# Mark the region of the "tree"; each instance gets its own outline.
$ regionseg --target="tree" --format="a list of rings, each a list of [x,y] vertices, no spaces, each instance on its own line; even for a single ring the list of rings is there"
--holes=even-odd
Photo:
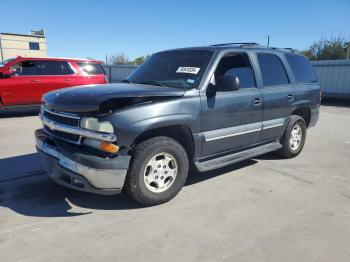
[[[106,55],[106,64],[123,65],[133,65],[138,66],[148,59],[151,56],[149,55],[141,56],[134,59],[135,60],[130,60],[128,56],[124,53],[117,53],[119,54],[111,55]]]
[[[125,53],[119,53],[117,54],[108,56],[107,54],[106,57],[106,64],[122,65],[126,65],[130,64],[130,60]]]
[[[307,56],[310,60],[327,60],[342,59],[346,59],[349,47],[349,43],[343,36],[339,36],[337,37],[333,37],[328,39],[324,38],[320,40],[315,42],[311,45],[309,49],[302,51],[303,54]]]
[[[137,66],[141,64],[145,61],[151,56],[149,55],[145,55],[147,56],[143,56],[135,58],[132,62],[132,64],[137,65]]]

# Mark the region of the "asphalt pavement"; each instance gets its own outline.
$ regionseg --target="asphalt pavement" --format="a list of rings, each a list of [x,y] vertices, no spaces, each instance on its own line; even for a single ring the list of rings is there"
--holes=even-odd
[[[41,126],[36,114],[19,114],[0,117],[0,262],[29,261],[192,261],[340,261],[350,261],[350,107],[322,106],[318,125],[308,130],[304,151],[296,158],[287,160],[281,159],[272,153],[218,170],[200,174],[191,172],[186,185],[177,197],[168,203],[144,209],[124,194],[116,196],[102,196],[74,191],[55,184],[49,179],[35,150],[33,131]]]

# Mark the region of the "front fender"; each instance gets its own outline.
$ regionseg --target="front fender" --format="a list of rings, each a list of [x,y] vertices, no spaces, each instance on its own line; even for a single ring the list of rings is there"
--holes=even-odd
[[[170,126],[179,125],[188,127],[191,130],[192,134],[200,132],[201,128],[201,118],[200,102],[198,97],[192,97],[192,98],[183,99],[185,98],[142,105],[124,110],[111,115],[109,121],[111,121],[115,127],[117,137],[118,145],[128,147],[133,144],[134,140],[142,133],[153,129]]]

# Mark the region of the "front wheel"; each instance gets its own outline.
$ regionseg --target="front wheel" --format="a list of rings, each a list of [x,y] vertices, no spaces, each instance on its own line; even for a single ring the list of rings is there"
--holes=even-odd
[[[177,195],[183,186],[187,177],[189,166],[187,154],[183,147],[176,141],[168,137],[156,137],[147,140],[137,145],[133,153],[132,160],[126,184],[126,189],[130,196],[134,198],[138,202],[143,205],[148,206],[160,204],[168,201]]]
[[[305,142],[306,136],[306,126],[305,122],[303,118],[299,116],[294,115],[290,117],[290,120],[284,135],[281,140],[282,147],[278,152],[280,155],[286,158],[291,158],[297,156],[302,150]]]

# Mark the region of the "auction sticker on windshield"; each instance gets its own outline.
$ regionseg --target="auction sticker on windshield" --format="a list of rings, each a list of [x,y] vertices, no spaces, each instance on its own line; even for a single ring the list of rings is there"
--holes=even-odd
[[[200,70],[200,68],[196,67],[179,67],[176,72],[177,73],[183,73],[194,74],[198,74],[198,73]]]

